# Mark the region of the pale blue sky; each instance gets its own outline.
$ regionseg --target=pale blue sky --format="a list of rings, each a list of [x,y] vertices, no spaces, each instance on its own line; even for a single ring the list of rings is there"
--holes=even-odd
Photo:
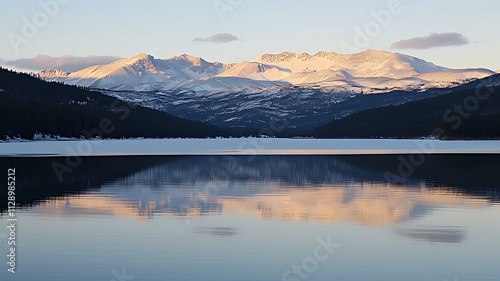
[[[342,44],[355,45],[355,27],[363,29],[374,20],[372,13],[388,9],[388,3],[395,0],[354,0],[348,1],[314,0],[176,0],[169,1],[95,0],[64,0],[68,4],[60,4],[59,12],[48,16],[48,21],[44,26],[42,13],[46,13],[38,2],[64,1],[60,0],[38,0],[34,1],[2,1],[0,12],[0,58],[7,60],[31,57],[42,54],[54,56],[71,55],[83,56],[92,55],[106,55],[129,57],[144,52],[162,58],[178,55],[184,53],[202,57],[210,61],[235,62],[254,59],[262,54],[286,51],[315,53],[321,50],[343,52]],[[360,47],[395,51],[416,56],[443,66],[458,68],[475,67],[485,67],[495,70],[500,69],[500,56],[496,55],[500,47],[500,37],[497,30],[500,25],[500,1],[400,0],[402,9],[401,13],[392,16],[390,23],[373,36],[369,36],[369,43]],[[469,45],[443,47],[420,50],[411,49],[397,50],[391,49],[392,42],[444,32],[457,32],[469,39]],[[231,33],[241,40],[218,44],[192,41],[196,38],[205,38],[220,33]],[[32,38],[25,38],[22,32],[24,17],[31,21],[37,14],[42,25]],[[8,35],[17,34],[26,40],[19,44],[17,53]],[[220,16],[213,4],[232,8]]]

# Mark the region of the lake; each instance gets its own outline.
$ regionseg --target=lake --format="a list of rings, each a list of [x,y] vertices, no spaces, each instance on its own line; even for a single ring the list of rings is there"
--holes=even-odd
[[[498,254],[500,250],[500,155],[436,155],[268,156],[145,156],[62,158],[0,158],[0,166],[5,183],[8,169],[15,168],[16,192],[16,275],[8,272],[8,239],[10,235],[6,185],[1,186],[0,250],[2,255],[0,280],[103,281],[189,280],[230,281],[245,280],[416,280],[457,281],[498,280],[500,273]]]

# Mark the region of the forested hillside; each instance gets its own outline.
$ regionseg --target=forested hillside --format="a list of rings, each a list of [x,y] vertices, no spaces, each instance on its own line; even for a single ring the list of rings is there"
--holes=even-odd
[[[25,139],[30,139],[37,133],[79,138],[83,137],[88,138],[101,137],[105,138],[152,137],[214,137],[223,135],[222,130],[217,127],[184,119],[162,112],[147,108],[137,106],[82,87],[64,85],[60,83],[43,81],[27,74],[19,73],[0,68],[0,139],[18,136]]]
[[[321,138],[415,138],[432,136],[443,139],[495,139],[500,138],[500,87],[495,86],[491,87],[478,87],[454,92],[441,96],[418,101],[396,106],[390,106],[363,111],[332,122],[315,130],[311,135]],[[496,80],[500,79],[497,75],[490,79]]]

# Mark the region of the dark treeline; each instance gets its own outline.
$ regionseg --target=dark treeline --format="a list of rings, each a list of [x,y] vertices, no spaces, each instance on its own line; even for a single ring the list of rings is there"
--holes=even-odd
[[[372,155],[338,156],[337,158],[363,171],[371,171],[363,176],[364,180],[369,181],[388,182],[398,185],[403,185],[410,184],[416,180],[422,180],[426,182],[426,186],[431,187],[442,187],[453,188],[462,192],[473,195],[476,192],[480,192],[482,196],[488,196],[496,202],[500,202],[500,163],[500,155],[492,154],[471,154],[457,155],[449,154],[445,155],[433,154],[431,155]],[[415,158],[419,161],[417,166],[411,163],[416,163]]]
[[[162,112],[151,109],[133,105],[82,87],[65,85],[61,83],[43,81],[27,74],[19,73],[0,68],[0,139],[4,139],[8,136],[30,139],[37,133],[79,138],[81,137],[92,138],[97,136],[107,138],[150,137],[214,137],[224,135],[223,131],[218,127],[184,119]]]
[[[390,106],[363,111],[332,122],[315,130],[312,134],[314,137],[325,138],[415,138],[432,136],[442,139],[500,139],[500,87],[492,87],[463,90],[436,97],[396,106]]]

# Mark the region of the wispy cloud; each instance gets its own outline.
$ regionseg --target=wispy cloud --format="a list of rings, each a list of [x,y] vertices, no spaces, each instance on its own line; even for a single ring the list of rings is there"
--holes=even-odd
[[[234,41],[240,40],[238,37],[232,34],[228,33],[220,33],[209,36],[211,37],[201,38],[201,37],[193,39],[194,42],[203,42],[216,44],[233,42]]]
[[[439,47],[454,46],[460,46],[469,44],[470,40],[460,33],[452,32],[447,33],[433,33],[427,36],[421,37],[417,37],[399,41],[392,44],[392,49],[427,49]]]
[[[85,57],[75,56],[71,56],[53,57],[45,55],[41,55],[31,58],[12,60],[5,60],[1,63],[6,66],[17,68],[30,70],[37,71],[49,68],[54,68],[62,70],[68,72],[72,72],[86,68],[91,66],[110,63],[119,59],[119,57],[109,56],[89,56]]]

